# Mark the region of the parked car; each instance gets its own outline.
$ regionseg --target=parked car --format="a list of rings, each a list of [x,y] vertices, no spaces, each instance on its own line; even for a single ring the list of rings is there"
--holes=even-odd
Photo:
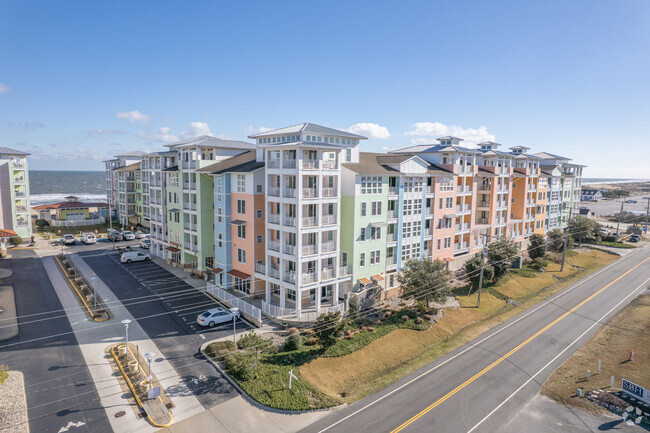
[[[136,231],[135,234],[135,238],[138,239],[145,239],[147,236],[144,232],[140,231]]]
[[[632,234],[629,239],[630,242],[639,242],[641,238],[640,237],[640,236],[636,234]]]
[[[135,251],[128,251],[121,254],[120,261],[122,263],[129,263],[139,261],[147,261],[151,260],[151,256],[149,254]]]
[[[65,234],[62,239],[64,245],[75,245],[76,243],[76,238],[71,234]]]
[[[151,240],[149,239],[144,239],[140,240],[140,247],[144,249],[149,249],[151,245]]]
[[[610,235],[608,234],[610,233],[608,229],[602,228],[601,229],[601,233],[606,235]]]
[[[122,241],[122,235],[118,232],[116,230],[110,229],[109,230],[107,233],[107,239],[112,242],[115,242]]]
[[[629,200],[625,200],[625,203],[629,203],[636,204],[637,202],[638,201],[631,199],[627,199]]]
[[[95,244],[97,241],[95,234],[89,232],[87,233],[83,233],[81,238],[81,242],[86,245]]]
[[[136,238],[132,231],[122,231],[121,235],[122,237],[125,241],[133,240],[137,239]]]
[[[228,322],[232,321],[234,315],[235,320],[239,320],[241,315],[238,310],[226,310],[220,307],[216,307],[218,308],[211,309],[201,314],[197,318],[197,323],[202,326],[212,327],[217,324]]]

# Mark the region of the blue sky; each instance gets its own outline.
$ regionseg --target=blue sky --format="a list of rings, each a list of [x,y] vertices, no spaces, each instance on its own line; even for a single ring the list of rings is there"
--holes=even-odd
[[[204,133],[238,139],[262,128],[277,128],[307,121],[371,135],[361,150],[378,151],[431,142],[438,136],[449,134],[463,136],[469,145],[488,138],[508,146],[521,145],[563,155],[588,166],[585,177],[650,177],[647,128],[650,120],[650,2],[644,1],[406,1],[392,2],[370,1],[224,2],[212,1],[0,1],[0,145],[31,151],[31,169],[102,169],[101,160],[126,150],[157,150],[167,141]]]

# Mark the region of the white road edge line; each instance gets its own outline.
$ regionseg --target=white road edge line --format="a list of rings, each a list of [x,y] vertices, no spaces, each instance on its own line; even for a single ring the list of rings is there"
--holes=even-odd
[[[498,410],[536,377],[551,364],[555,361],[570,348],[596,326],[600,324],[601,321],[647,283],[650,281],[650,278],[648,278],[625,297],[600,318],[596,321],[586,330],[563,350],[533,375],[523,384],[487,415],[467,432],[471,433]]]
[[[612,267],[623,262],[616,261],[579,281],[572,287],[566,290],[541,304],[507,325],[446,360],[426,371],[404,384],[374,401],[359,409],[351,414],[317,432],[322,433],[354,416],[384,399],[397,392],[430,373],[448,363],[491,338],[512,326],[538,310],[550,304],[557,299],[571,292],[584,283]],[[637,254],[641,251],[641,249],[621,258],[625,259]]]

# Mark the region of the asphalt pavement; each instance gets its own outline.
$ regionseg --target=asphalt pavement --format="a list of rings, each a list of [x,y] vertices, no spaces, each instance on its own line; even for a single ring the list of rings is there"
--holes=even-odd
[[[650,285],[650,248],[642,248],[626,256],[484,334],[471,342],[377,393],[364,399],[317,422],[302,431],[309,432],[346,432],[357,431],[388,432],[470,432],[521,431],[520,424],[514,422],[521,410],[536,397],[542,383],[552,372],[618,311]],[[569,423],[564,431],[589,431],[581,412],[564,408]],[[516,426],[509,430],[505,429],[505,425]],[[623,360],[628,354],[620,354]],[[552,418],[543,422],[552,422]]]
[[[105,254],[89,251],[79,254],[83,259],[118,298],[159,349],[165,359],[169,361],[187,386],[206,409],[238,395],[234,389],[228,382],[202,355],[199,350],[201,344],[208,340],[232,336],[233,332],[232,322],[209,328],[200,327],[196,322],[197,315],[208,309],[220,306],[213,298],[153,262],[136,262],[128,264],[119,263],[119,254]],[[244,320],[239,320],[236,324],[237,333],[241,333],[252,326]]]
[[[28,408],[29,428],[30,432],[60,432],[62,428],[69,428],[71,433],[96,432],[110,432],[111,428],[98,396],[97,391],[65,314],[61,314],[62,306],[46,274],[41,261],[32,250],[11,249],[12,259],[0,261],[0,267],[13,267],[13,275],[3,279],[3,284],[13,285],[15,289],[15,298],[19,327],[19,336],[0,342],[0,364],[7,364],[11,370],[18,370],[24,373],[25,387]]]

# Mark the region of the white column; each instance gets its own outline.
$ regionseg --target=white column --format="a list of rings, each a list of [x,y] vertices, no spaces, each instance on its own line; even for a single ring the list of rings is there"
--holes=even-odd
[[[315,302],[316,312],[318,313],[320,309],[321,305],[321,288],[320,286],[315,289],[316,291]]]
[[[297,317],[300,317],[301,313],[302,305],[302,293],[298,287],[296,290],[295,296],[296,300],[296,309]]]
[[[332,299],[333,306],[338,305],[339,293],[339,285],[342,283],[340,282],[336,282],[333,286]]]
[[[286,304],[286,288],[282,285],[280,285],[280,307],[285,308]]]
[[[265,281],[265,299],[266,303],[270,304],[271,302],[271,290],[270,283],[269,281]],[[268,271],[268,266],[267,269]]]

